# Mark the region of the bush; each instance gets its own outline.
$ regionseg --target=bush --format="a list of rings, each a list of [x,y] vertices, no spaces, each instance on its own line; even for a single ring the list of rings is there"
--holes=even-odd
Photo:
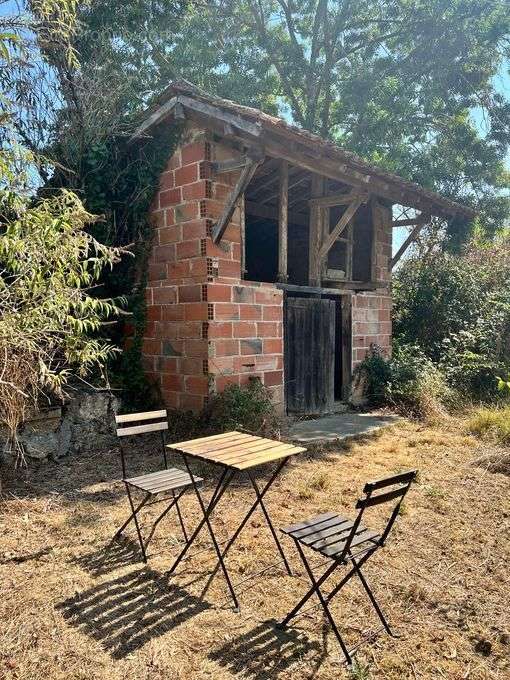
[[[252,380],[245,386],[230,385],[223,392],[214,396],[209,403],[202,416],[202,424],[205,429],[222,431],[235,429],[240,427],[255,432],[263,431],[268,432],[274,430],[277,422],[271,397],[271,393],[265,388],[259,380]]]
[[[503,396],[498,391],[498,376],[509,374],[510,366],[510,285],[509,236],[505,236],[489,246],[474,240],[462,255],[438,254],[423,258],[410,258],[399,268],[394,277],[394,337],[399,346],[415,347],[411,354],[425,356],[443,377],[443,381],[465,401],[492,401]],[[427,373],[433,375],[430,364]],[[413,361],[408,353],[406,359]]]
[[[448,386],[445,376],[441,371],[425,354],[418,345],[398,345],[394,347],[393,355],[390,363],[391,377],[387,387],[387,400],[394,405],[405,410],[417,417],[431,419],[444,415],[448,407],[452,407],[456,402],[456,393]]]
[[[468,424],[469,431],[473,434],[496,441],[498,443],[506,445],[510,445],[510,406],[498,408],[484,408],[480,409],[473,415]]]
[[[456,402],[456,394],[447,384],[445,377],[442,373],[417,345],[401,345],[395,344],[392,358],[387,361],[375,347],[358,368],[358,376],[362,376],[364,381],[364,393],[370,405],[379,406],[385,403],[416,417],[429,419],[444,415],[446,409]]]

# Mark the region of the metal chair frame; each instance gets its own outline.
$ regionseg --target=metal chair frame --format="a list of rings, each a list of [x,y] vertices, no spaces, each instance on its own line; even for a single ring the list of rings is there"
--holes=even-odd
[[[168,468],[166,445],[166,433],[168,429],[167,410],[158,410],[149,412],[117,415],[115,419],[118,426],[116,431],[119,441],[123,480],[131,510],[131,514],[113,536],[112,541],[117,540],[132,521],[134,523],[143,560],[147,564],[147,548],[159,524],[171,509],[175,507],[184,539],[187,543],[188,537],[179,504],[179,500],[187,489],[193,486],[194,482],[202,482],[201,478],[184,480],[183,476],[187,476],[186,472],[176,468]],[[174,488],[170,479],[168,486],[160,491],[140,488],[137,484],[150,477],[151,473],[134,478],[127,478],[126,451],[123,445],[124,437],[131,437],[159,432],[161,443],[161,451],[163,463],[163,470],[174,474]],[[144,540],[139,520],[139,514],[143,508],[165,502],[169,504],[156,518],[146,539]],[[136,506],[131,489],[137,489],[146,493],[144,497]],[[171,491],[171,496],[157,499],[150,502],[151,497]]]
[[[359,511],[354,521],[330,513],[285,528],[280,531],[292,537],[311,584],[310,588],[278,626],[285,627],[300,611],[306,602],[315,594],[319,601],[338,641],[348,664],[352,664],[352,657],[343,640],[330,609],[329,604],[354,575],[358,577],[385,630],[389,635],[394,636],[388,623],[361,569],[376,551],[384,546],[400,510],[402,502],[418,472],[414,470],[365,484],[363,491],[365,496],[357,501],[355,508]],[[393,501],[397,501],[381,534],[377,533],[362,526],[361,520],[367,508]],[[315,577],[303,549],[303,545],[333,560],[320,577]],[[350,563],[351,568],[338,584],[326,595],[320,589],[326,581],[337,569]],[[393,486],[398,488],[373,495],[375,491]]]

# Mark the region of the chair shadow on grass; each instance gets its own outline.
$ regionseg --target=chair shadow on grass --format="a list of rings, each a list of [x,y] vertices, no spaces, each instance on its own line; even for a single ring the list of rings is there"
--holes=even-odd
[[[233,675],[242,674],[255,680],[275,680],[282,672],[287,672],[294,663],[301,662],[306,656],[310,674],[306,677],[312,678],[320,666],[325,656],[324,647],[317,642],[310,641],[306,636],[291,629],[280,630],[275,620],[268,620],[260,623],[255,627],[210,653],[209,658],[230,671]]]
[[[143,568],[96,585],[58,604],[57,608],[68,622],[102,644],[103,648],[115,659],[121,659],[146,644],[149,640],[159,637],[209,608],[209,604],[193,596],[187,591],[177,586],[166,586],[160,581],[161,575],[151,569]]]
[[[122,536],[122,537],[105,545],[98,550],[72,559],[72,563],[76,564],[86,571],[96,577],[102,576],[124,567],[137,564],[141,566],[142,559],[139,544],[134,540],[128,537]]]

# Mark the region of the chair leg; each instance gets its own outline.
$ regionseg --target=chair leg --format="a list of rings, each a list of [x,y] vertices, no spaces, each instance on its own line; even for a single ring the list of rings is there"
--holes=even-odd
[[[364,576],[361,571],[359,564],[353,558],[352,561],[355,572],[359,578],[377,614],[388,634],[393,637],[394,636],[389,625],[380,608]]]
[[[140,503],[136,508],[134,514],[133,511],[124,523],[117,531],[112,538],[112,542],[119,538],[123,532],[130,523],[134,519],[134,515],[138,513],[143,507],[149,499],[149,495],[147,495]]]
[[[175,493],[176,492],[172,491],[174,498],[176,498],[175,503],[175,505],[178,516],[182,531],[185,542],[187,542],[188,538],[185,526],[179,505],[178,501],[182,495],[182,493],[175,497]]]
[[[295,543],[302,561],[308,574],[313,587],[313,592],[315,592],[320,601],[320,602],[343,652],[349,666],[352,664],[352,659],[336,625],[333,617],[329,609],[328,604],[321,591],[320,586],[316,580],[310,567],[307,561],[303,551],[298,541],[296,539]]]
[[[177,503],[178,498],[182,495],[183,491],[176,497],[174,492],[172,490],[173,499],[165,509],[156,519],[153,524],[149,535],[145,542],[146,549],[148,545],[153,536],[158,525],[161,521],[168,513]]]
[[[137,516],[131,494],[130,489],[128,484],[126,484],[126,489],[128,497],[132,511],[133,517],[139,541],[142,556],[144,563],[147,563],[147,559],[146,552]],[[145,500],[145,501],[150,497],[149,494]]]

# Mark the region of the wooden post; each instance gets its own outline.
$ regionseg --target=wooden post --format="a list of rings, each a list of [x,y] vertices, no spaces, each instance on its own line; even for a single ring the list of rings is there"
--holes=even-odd
[[[347,295],[342,297],[341,306],[341,322],[342,344],[342,396],[343,400],[347,401],[350,395],[350,389],[352,377],[352,295]]]
[[[322,224],[323,212],[321,207],[315,204],[311,204],[310,211],[309,234],[309,286],[321,286],[321,270],[319,254],[322,242],[323,230]],[[324,177],[316,174],[315,173],[312,177],[311,193],[313,198],[322,197],[324,190]]]
[[[245,194],[243,193],[239,199],[240,221],[240,267],[241,279],[245,278],[246,272],[246,229],[245,206]]]
[[[287,272],[288,248],[288,188],[289,182],[288,161],[282,160],[280,165],[279,174],[279,192],[278,215],[278,242],[279,246],[278,253],[278,281],[282,283],[286,282],[288,277]]]

